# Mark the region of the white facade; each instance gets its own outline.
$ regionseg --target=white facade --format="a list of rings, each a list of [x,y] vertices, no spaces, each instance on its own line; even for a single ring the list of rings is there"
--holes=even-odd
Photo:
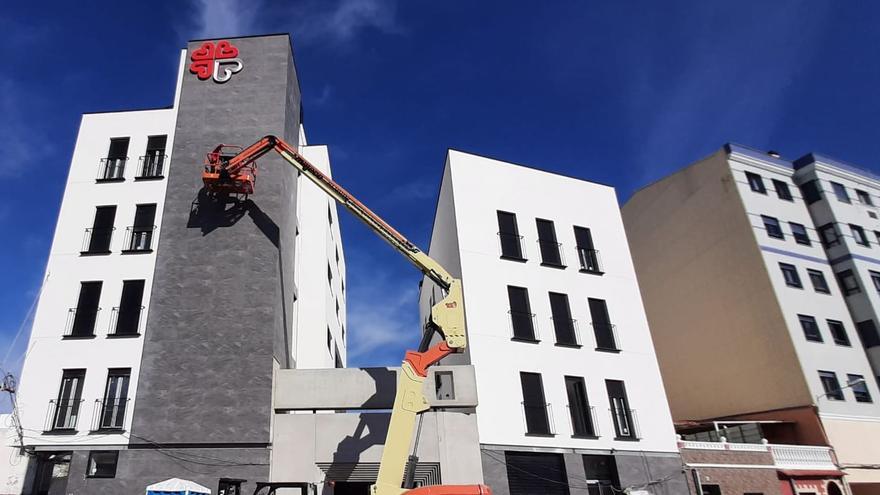
[[[677,452],[675,437],[614,189],[610,187],[461,152],[449,150],[440,192],[429,254],[462,279],[469,344],[467,358],[475,366],[479,403],[477,410],[480,442],[484,449],[533,449],[555,453],[563,449],[590,449],[604,453],[632,451]],[[520,372],[540,373],[550,424],[550,434],[529,433],[526,423]],[[532,342],[513,338],[507,286],[526,287],[537,336]],[[578,436],[573,429],[566,377],[583,377],[596,434]],[[623,381],[637,432],[628,438],[616,430],[605,380]],[[618,352],[598,351],[587,298],[606,300],[608,314],[616,335]],[[548,293],[566,294],[577,335],[577,345],[562,345],[557,341]],[[525,261],[515,261],[501,257],[498,211],[515,213]],[[543,266],[535,219],[552,220],[564,266]],[[590,229],[602,273],[582,271],[574,231],[575,226]],[[439,292],[426,281],[419,298],[423,321],[431,302],[439,299]]]

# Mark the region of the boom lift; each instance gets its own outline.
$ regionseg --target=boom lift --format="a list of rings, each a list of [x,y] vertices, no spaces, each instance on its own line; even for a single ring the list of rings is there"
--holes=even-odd
[[[408,240],[343,188],[300,155],[295,148],[277,137],[270,135],[245,148],[221,144],[208,154],[202,178],[206,190],[211,196],[240,195],[246,196],[253,193],[256,179],[256,160],[273,150],[331,197],[346,208],[393,247],[446,292],[446,296],[432,307],[427,331],[439,333],[444,340],[424,350],[406,352],[399,375],[395,399],[376,483],[371,486],[371,495],[490,495],[491,489],[484,485],[435,485],[408,490],[401,487],[405,472],[414,429],[418,415],[430,409],[422,389],[428,368],[452,353],[463,352],[467,344],[464,323],[461,282],[449,274],[446,269]]]

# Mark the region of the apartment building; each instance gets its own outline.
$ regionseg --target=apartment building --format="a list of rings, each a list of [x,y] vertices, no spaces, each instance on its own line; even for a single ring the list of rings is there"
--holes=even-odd
[[[447,358],[443,364],[464,363],[473,364],[479,401],[476,411],[483,477],[496,494],[559,493],[610,493],[619,489],[644,490],[658,494],[688,493],[673,428],[614,189],[607,186],[450,149],[447,157],[435,215],[429,254],[462,280],[469,346],[467,352]],[[431,305],[442,296],[436,286],[425,280],[419,297],[423,321]]]
[[[863,347],[873,347],[867,321],[873,316],[851,311],[857,305],[853,279],[861,268],[860,294],[870,298],[870,257],[861,251],[873,227],[868,207],[846,203],[839,206],[836,191],[856,197],[872,182],[867,178],[842,182],[843,170],[809,156],[793,163],[773,154],[729,144],[714,154],[636,192],[622,210],[672,414],[676,421],[753,421],[760,424],[769,443],[833,447],[825,465],[840,468],[817,470],[808,466],[778,471],[781,482],[793,477],[819,478],[824,491],[840,490],[843,479],[855,495],[877,493],[880,488],[880,451],[877,443],[865,440],[880,436],[880,411],[877,381]],[[840,209],[839,217],[829,217],[831,209]]]
[[[247,146],[267,133],[282,136],[329,174],[330,160],[325,146],[307,146],[301,119],[300,90],[287,34],[222,40],[194,40],[181,52],[174,103],[166,108],[84,114],[76,142],[19,387],[20,417],[31,462],[23,493],[142,493],[146,485],[172,477],[186,477],[226,495],[269,479],[273,415],[273,376],[279,369],[344,367],[345,363],[345,266],[335,204],[306,184],[280,157],[262,157],[256,193],[249,198],[211,198],[200,188],[204,155],[220,142]]]

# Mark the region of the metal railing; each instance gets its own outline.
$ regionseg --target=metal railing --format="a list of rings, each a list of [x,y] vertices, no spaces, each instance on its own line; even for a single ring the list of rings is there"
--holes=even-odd
[[[608,410],[611,413],[617,438],[637,440],[641,438],[636,411],[633,409],[625,409],[616,407],[612,407]]]
[[[539,341],[540,336],[535,313],[512,311],[508,311],[510,326],[511,338],[515,339]]]
[[[91,431],[106,430],[124,430],[125,418],[130,398],[118,398],[116,399],[99,399],[95,401],[92,422]]]
[[[544,264],[562,267],[566,266],[562,244],[558,242],[554,242],[538,239],[537,242],[540,254],[541,254],[541,262]]]
[[[83,400],[61,400],[59,401],[54,399],[49,401],[44,431],[71,430],[76,430],[80,411]]]
[[[129,311],[136,311],[137,314],[131,317],[127,317],[127,313],[124,311],[122,312],[123,318],[121,321],[119,317],[121,308],[118,306],[112,308],[110,317],[110,321],[108,335],[118,336],[131,335],[137,335],[141,333],[142,325],[142,319],[145,307],[141,306]]]
[[[86,228],[84,235],[81,252],[84,253],[101,253],[110,251],[110,245],[115,227],[110,227],[108,228]]]
[[[587,406],[585,417],[580,417],[580,419],[570,404],[566,406],[569,410],[569,414],[571,421],[572,431],[574,436],[593,437],[599,437],[599,432],[595,406]]]
[[[94,336],[95,327],[99,313],[102,308],[90,309],[82,309],[75,307],[69,309],[63,335],[65,337],[87,337]]]
[[[527,260],[527,254],[523,236],[506,233],[496,232],[499,240],[499,251],[501,257],[519,260]]]
[[[151,154],[140,156],[139,159],[138,174],[136,178],[156,178],[163,177],[164,171],[164,167],[167,156],[163,152],[158,154]]]
[[[596,344],[596,349],[602,350],[619,351],[620,347],[615,324],[604,324],[591,322],[592,327]]]
[[[523,401],[521,403],[526,434],[549,435],[556,435],[556,430],[552,406],[550,403],[540,404],[527,404]]]
[[[577,247],[578,258],[580,267],[580,270],[595,273],[603,273],[602,266],[599,250],[594,249],[589,249]]]
[[[97,180],[104,180],[108,181],[115,180],[120,180],[124,179],[124,170],[128,157],[123,158],[101,158],[98,173]]]
[[[152,240],[154,231],[157,227],[154,225],[145,227],[131,226],[126,228],[125,240],[124,243],[125,247],[124,252],[147,252],[152,250]]]
[[[582,344],[578,323],[576,319],[569,318],[565,319],[554,319],[552,316],[550,319],[554,329],[556,337],[556,343],[558,344],[574,346],[581,346]],[[565,339],[561,337],[570,336],[570,339]]]

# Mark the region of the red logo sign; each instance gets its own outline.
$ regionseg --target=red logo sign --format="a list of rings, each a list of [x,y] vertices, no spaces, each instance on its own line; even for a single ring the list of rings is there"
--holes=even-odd
[[[197,49],[192,52],[191,59],[190,72],[197,75],[200,80],[206,80],[212,77],[216,83],[224,83],[230,79],[232,75],[242,70],[243,66],[242,61],[238,57],[238,49],[227,40],[221,40],[216,43],[212,42],[205,42]]]

